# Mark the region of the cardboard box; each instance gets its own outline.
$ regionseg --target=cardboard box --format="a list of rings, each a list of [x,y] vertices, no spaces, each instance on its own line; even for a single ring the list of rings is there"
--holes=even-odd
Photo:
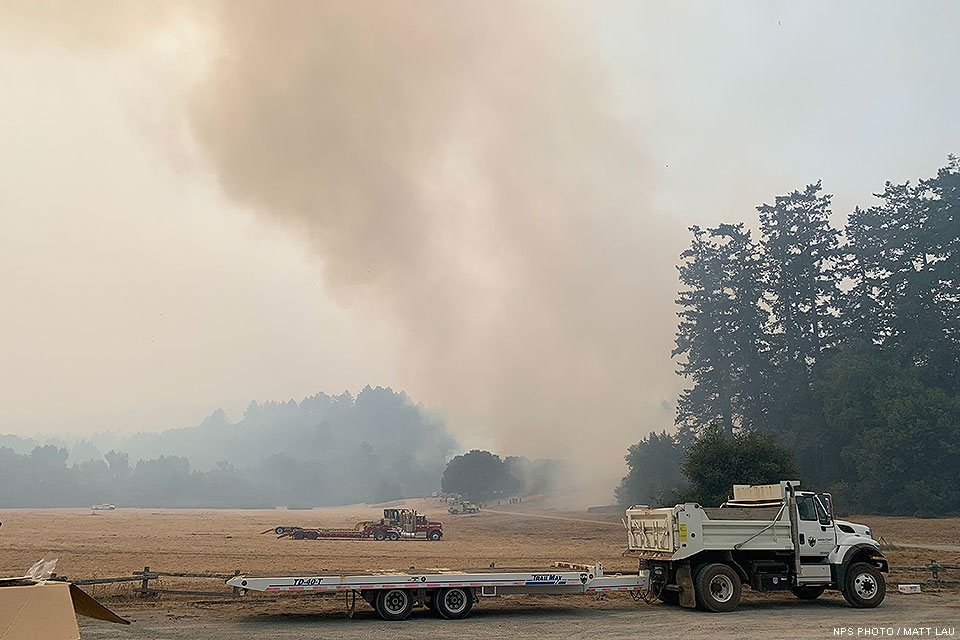
[[[130,623],[106,608],[76,586],[67,582],[39,580],[29,574],[22,577],[0,579],[0,640],[79,640],[80,636],[76,616],[78,614],[106,621],[124,624]]]

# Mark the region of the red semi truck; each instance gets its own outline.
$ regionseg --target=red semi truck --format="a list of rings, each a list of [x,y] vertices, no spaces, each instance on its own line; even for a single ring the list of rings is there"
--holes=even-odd
[[[358,522],[353,529],[336,529],[306,528],[295,526],[280,526],[262,533],[274,532],[279,538],[306,539],[312,540],[323,539],[365,539],[382,540],[423,539],[437,541],[443,538],[442,522],[428,520],[425,515],[409,509],[395,509],[384,509],[382,519],[378,521],[366,521]]]

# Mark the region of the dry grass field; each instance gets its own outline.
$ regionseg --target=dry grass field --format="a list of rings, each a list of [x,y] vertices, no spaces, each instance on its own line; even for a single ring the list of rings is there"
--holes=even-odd
[[[278,524],[327,527],[349,527],[359,520],[376,518],[384,505],[360,505],[304,511],[124,509],[96,513],[88,509],[0,510],[0,575],[18,575],[48,551],[59,558],[58,573],[74,580],[128,575],[148,565],[154,571],[268,574],[302,574],[325,570],[353,570],[431,568],[545,567],[556,561],[603,562],[607,572],[636,570],[635,561],[621,557],[626,542],[619,515],[550,508],[550,503],[535,499],[516,505],[504,505],[472,515],[450,516],[438,500],[422,499],[393,504],[415,508],[444,523],[443,541],[296,541],[259,533]],[[132,597],[132,582],[125,585],[99,585],[84,588],[113,608],[153,625],[154,633],[142,637],[164,637],[160,629],[168,623],[174,636],[177,623],[227,625],[274,615],[295,623],[300,615],[332,614],[342,609],[342,602],[327,598],[251,594],[242,599],[216,599],[169,595],[147,600]],[[943,563],[960,564],[960,518],[932,520],[851,515],[847,519],[868,524],[892,546],[887,552],[891,565],[920,565],[932,557]],[[505,597],[481,605],[479,619],[491,621],[489,610],[514,611],[515,619],[541,625],[540,616],[556,613],[568,618],[573,610],[590,617],[600,611],[629,612],[639,608],[627,594],[615,594],[600,602],[592,597]],[[171,589],[226,590],[217,580],[169,578],[160,586]],[[945,605],[944,613],[960,621],[960,598],[950,591],[940,594],[942,601],[923,600],[927,606]],[[825,600],[823,614],[841,619],[853,614],[838,596]],[[84,625],[84,637],[135,637],[112,628]],[[760,607],[761,616],[771,598],[747,594],[744,605]],[[929,575],[891,574],[890,581],[920,581]],[[910,598],[891,593],[890,600],[909,607]],[[936,549],[900,548],[895,543],[930,545]]]

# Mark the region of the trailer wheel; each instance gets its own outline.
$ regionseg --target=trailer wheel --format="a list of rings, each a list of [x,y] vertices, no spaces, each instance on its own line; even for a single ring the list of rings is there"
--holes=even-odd
[[[387,535],[387,536],[390,541],[396,541],[400,539],[400,536],[398,532],[394,531],[390,531]]]
[[[473,605],[473,596],[472,591],[468,588],[462,588],[455,587],[451,588],[440,589],[435,595],[434,599],[437,612],[444,618],[449,619],[464,619],[470,612]]]
[[[698,572],[695,579],[695,593],[697,602],[702,609],[712,612],[729,612],[736,608],[739,602],[741,594],[741,581],[735,570],[726,564],[718,563],[704,565]]]
[[[305,535],[307,539],[312,540],[316,540],[320,537],[319,536],[318,532],[314,531],[308,531]]]
[[[376,531],[373,536],[376,541],[383,541],[385,538],[385,534],[381,531]]]
[[[872,565],[864,562],[854,563],[847,569],[845,583],[842,592],[844,597],[849,604],[858,608],[872,608],[878,606],[883,600],[885,596],[885,581],[880,571]]]
[[[409,593],[404,589],[391,589],[387,590],[382,590],[377,594],[375,607],[377,612],[384,620],[393,621],[400,621],[406,619],[411,613],[413,606],[413,600]]]
[[[442,533],[438,530],[433,530],[428,535],[429,539],[435,541],[439,541],[442,537]]]
[[[793,587],[791,590],[795,596],[802,600],[815,600],[823,594],[825,590],[825,586],[801,586],[799,587]]]
[[[301,530],[296,530],[292,533],[291,537],[295,540],[300,540],[304,539],[305,535],[303,531]]]

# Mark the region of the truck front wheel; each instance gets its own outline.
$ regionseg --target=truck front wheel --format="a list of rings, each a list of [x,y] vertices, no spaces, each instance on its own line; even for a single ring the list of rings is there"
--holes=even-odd
[[[846,573],[845,583],[842,592],[844,597],[849,604],[858,608],[872,608],[878,606],[883,600],[885,596],[885,581],[881,572],[873,565],[863,562],[857,562],[849,566]]]
[[[739,576],[734,569],[723,563],[712,563],[704,566],[698,571],[695,581],[695,592],[697,602],[702,609],[712,612],[728,612],[734,610],[739,602],[741,594],[741,582]]]

